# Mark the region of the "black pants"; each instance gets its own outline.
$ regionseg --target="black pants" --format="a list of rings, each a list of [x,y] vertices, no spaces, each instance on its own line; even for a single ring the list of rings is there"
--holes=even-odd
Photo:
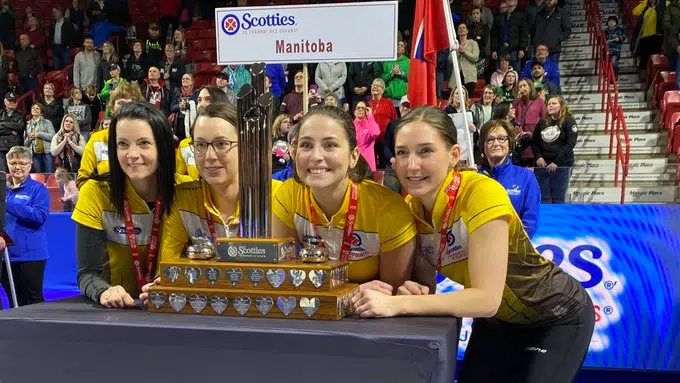
[[[594,327],[595,316],[592,302],[589,298],[581,314],[572,321],[564,324],[545,326],[529,326],[511,324],[494,319],[478,318],[473,321],[471,337],[466,350],[458,383],[483,383],[487,382],[522,383],[568,383],[574,379],[582,365],[589,347]]]
[[[21,306],[37,303],[44,302],[43,289],[43,283],[46,260],[41,261],[19,262],[12,262],[11,265],[18,303]],[[11,297],[11,291],[9,283],[8,273],[4,270],[5,266],[4,261],[0,263],[0,281],[10,303],[10,307],[14,307]]]

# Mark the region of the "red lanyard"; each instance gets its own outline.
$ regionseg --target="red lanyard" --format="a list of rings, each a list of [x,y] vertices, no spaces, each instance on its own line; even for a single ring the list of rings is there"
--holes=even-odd
[[[358,190],[357,185],[350,181],[350,197],[349,206],[345,218],[343,240],[340,252],[340,260],[345,261],[349,260],[349,256],[351,249],[354,227],[356,220],[358,205]],[[314,235],[318,238],[319,236],[316,229],[316,223],[315,210],[312,203],[312,194],[310,190],[309,195],[310,218]]]
[[[161,220],[160,220],[163,209],[163,207],[160,199],[156,199],[154,205],[152,227],[149,245],[147,255],[147,259],[146,276],[143,271],[136,239],[135,229],[133,225],[132,216],[128,202],[127,195],[124,195],[123,205],[126,233],[130,249],[132,254],[133,264],[135,268],[137,283],[140,293],[143,285],[152,281],[153,274],[155,271],[155,262],[158,251],[159,235]]]
[[[442,267],[442,256],[447,244],[447,235],[448,223],[454,208],[461,181],[461,177],[459,173],[454,173],[453,179],[446,189],[448,200],[445,212],[441,222],[440,237],[440,243],[437,261],[437,271],[440,272]]]
[[[206,216],[206,220],[209,230],[211,238],[212,244],[216,244],[217,235],[216,234],[214,222],[212,218],[211,213],[208,211],[207,207],[204,206]]]

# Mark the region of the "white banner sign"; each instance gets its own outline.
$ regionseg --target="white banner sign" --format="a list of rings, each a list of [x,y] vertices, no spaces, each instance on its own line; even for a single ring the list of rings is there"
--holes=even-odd
[[[219,65],[238,64],[250,64],[255,62],[276,63],[308,63],[342,61],[348,62],[369,61],[387,61],[396,60],[398,1],[383,2],[259,7],[217,8],[215,14],[216,19],[217,61]]]

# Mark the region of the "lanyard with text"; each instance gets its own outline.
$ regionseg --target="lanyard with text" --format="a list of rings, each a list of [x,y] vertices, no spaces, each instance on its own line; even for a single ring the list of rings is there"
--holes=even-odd
[[[154,205],[152,226],[147,255],[147,260],[146,275],[143,271],[136,238],[135,229],[133,225],[132,216],[128,201],[127,196],[125,194],[123,202],[126,233],[133,261],[138,286],[140,293],[144,284],[151,282],[155,271],[155,262],[158,252],[161,217],[163,207],[160,199],[156,199]]]
[[[348,209],[345,218],[343,240],[340,252],[340,256],[339,260],[344,261],[348,261],[352,242],[354,227],[356,220],[358,205],[358,190],[357,185],[350,181],[350,199]],[[312,227],[315,237],[319,238],[316,228],[316,223],[315,210],[312,203],[312,194],[310,190],[309,195],[310,218],[312,225]]]
[[[437,261],[437,271],[440,272],[442,267],[442,256],[447,244],[447,232],[449,220],[454,208],[461,181],[461,177],[459,173],[454,173],[453,179],[446,189],[448,200],[445,212],[441,222],[440,237],[440,243]]]
[[[206,220],[210,234],[210,237],[213,244],[216,244],[217,235],[216,234],[214,222],[211,213],[207,210],[209,209],[205,208]]]

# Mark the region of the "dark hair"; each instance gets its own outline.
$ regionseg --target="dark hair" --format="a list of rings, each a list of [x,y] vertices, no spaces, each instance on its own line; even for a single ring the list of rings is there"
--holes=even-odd
[[[481,127],[480,132],[479,144],[480,148],[482,154],[484,154],[485,142],[489,135],[492,130],[499,127],[505,130],[508,136],[509,151],[511,154],[514,150],[516,142],[516,136],[514,127],[505,119],[495,119],[487,122]]]
[[[334,106],[321,105],[310,109],[309,113],[306,114],[299,123],[296,137],[299,141],[299,136],[300,132],[309,119],[315,116],[325,116],[331,118],[337,122],[345,132],[348,142],[350,151],[356,150],[357,146],[356,132],[353,119],[349,114],[342,109]],[[368,164],[362,155],[359,158],[354,168],[348,169],[348,175],[351,180],[355,182],[360,182],[367,179],[372,179],[373,175]],[[294,168],[294,178],[298,181],[300,181],[296,168]]]
[[[219,118],[225,120],[236,128],[238,127],[237,120],[237,109],[233,106],[229,104],[225,103],[212,103],[199,111],[195,120],[191,128],[191,137],[193,141],[194,135],[194,130],[196,123],[201,117],[212,118]]]
[[[159,194],[163,204],[165,214],[169,214],[174,197],[175,171],[176,167],[175,160],[173,133],[167,119],[159,109],[146,102],[130,102],[120,108],[111,122],[111,126],[109,130],[108,150],[110,158],[110,171],[108,177],[110,188],[110,198],[118,213],[122,215],[125,189],[125,176],[117,157],[117,124],[123,120],[140,120],[146,122],[150,125],[156,145],[157,151],[158,166],[156,177]]]
[[[502,102],[498,104],[497,105],[492,115],[492,120],[502,120],[500,119],[507,120],[508,116],[511,102]]]
[[[41,112],[41,115],[44,116],[45,112],[46,109],[44,104],[39,102],[37,102],[37,103],[33,105],[39,108]]]
[[[453,121],[442,109],[431,106],[422,106],[412,110],[404,117],[400,121],[395,130],[395,137],[404,126],[414,122],[421,121],[438,131],[440,138],[444,141],[451,147],[457,144],[457,131],[453,123]]]
[[[203,90],[207,90],[209,95],[211,99],[211,104],[216,103],[228,103],[228,99],[226,93],[220,89],[214,86],[205,86],[200,89],[199,92]]]

